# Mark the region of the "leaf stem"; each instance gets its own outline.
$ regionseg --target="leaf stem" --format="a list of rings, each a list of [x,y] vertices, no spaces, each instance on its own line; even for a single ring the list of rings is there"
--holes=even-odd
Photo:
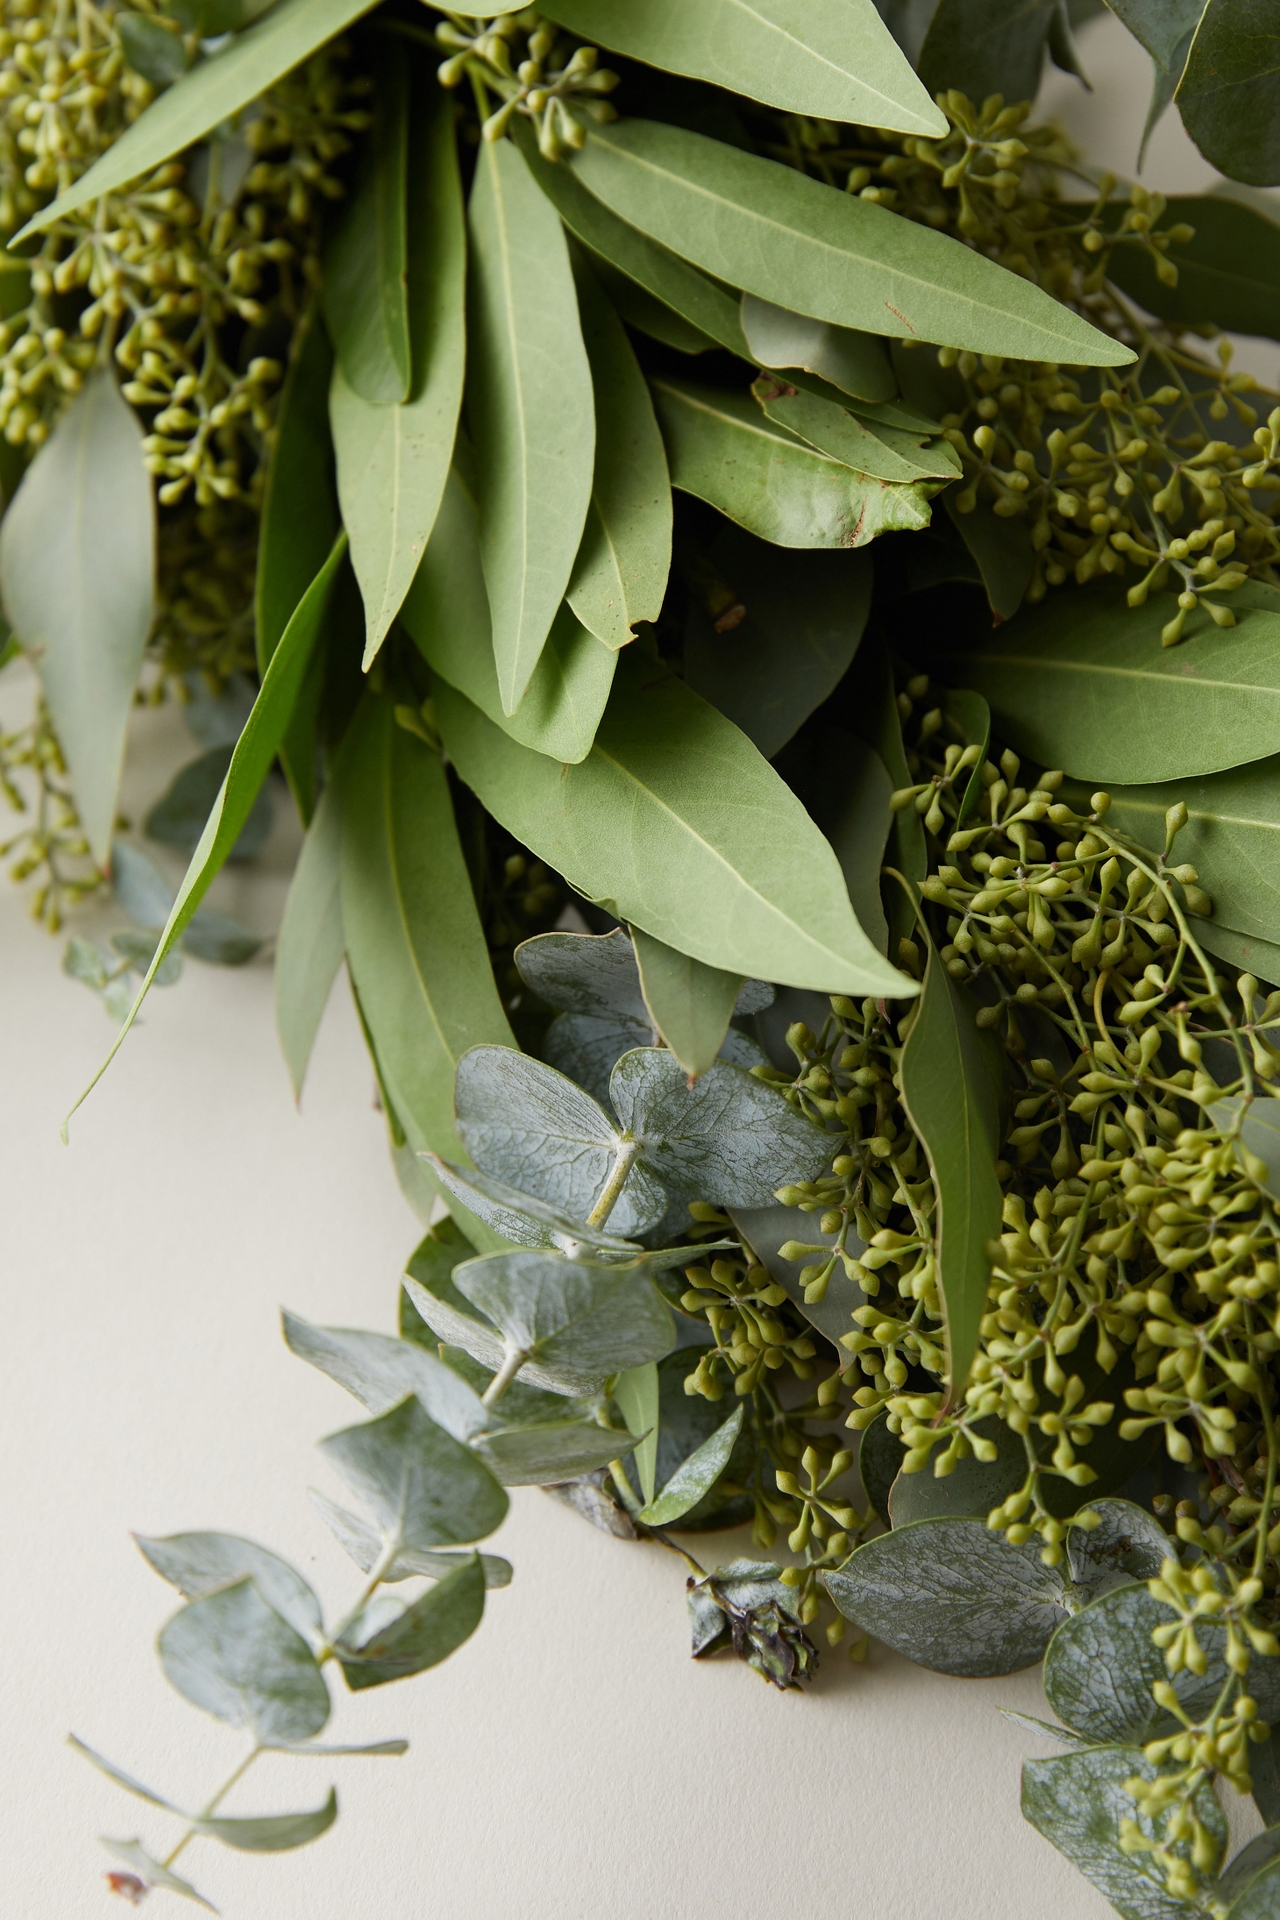
[[[620,1143],[617,1155],[601,1193],[587,1218],[587,1227],[596,1228],[603,1227],[619,1198],[627,1177],[639,1154],[640,1142],[634,1138],[624,1137]]]
[[[487,1407],[495,1405],[511,1384],[528,1357],[527,1352],[519,1348],[508,1349],[500,1368],[491,1380],[482,1397],[482,1404]]]
[[[264,1748],[256,1742],[220,1788],[216,1791],[197,1817],[200,1821],[211,1817],[225,1797],[244,1775]],[[190,1826],[161,1864],[169,1869],[189,1843],[199,1832],[198,1826]]]

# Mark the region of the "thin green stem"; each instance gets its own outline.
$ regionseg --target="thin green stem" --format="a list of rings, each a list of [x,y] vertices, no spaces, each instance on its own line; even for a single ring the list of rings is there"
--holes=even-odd
[[[226,1796],[244,1775],[263,1749],[259,1744],[255,1744],[201,1811],[197,1818],[203,1820],[211,1817]],[[199,1834],[199,1826],[190,1826],[161,1864],[167,1868],[179,1857],[190,1841]]]
[[[528,1357],[526,1350],[515,1348],[507,1351],[501,1366],[490,1382],[482,1397],[482,1404],[487,1407],[494,1406],[514,1380]]]

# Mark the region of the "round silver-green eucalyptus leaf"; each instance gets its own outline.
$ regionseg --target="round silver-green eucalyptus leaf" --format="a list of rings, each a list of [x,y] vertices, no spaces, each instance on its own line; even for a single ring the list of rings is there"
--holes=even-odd
[[[238,1536],[202,1531],[157,1538],[134,1535],[136,1543],[151,1566],[189,1600],[197,1600],[220,1588],[251,1577],[265,1602],[305,1640],[318,1640],[322,1630],[321,1604],[307,1581],[291,1565],[272,1552]]]
[[[326,1683],[306,1641],[268,1605],[252,1579],[246,1579],[187,1604],[161,1631],[158,1644],[161,1663],[170,1683],[192,1703],[232,1725],[244,1727],[262,1744],[309,1739],[321,1730],[329,1717],[330,1703]]]
[[[537,1252],[514,1252],[461,1263],[453,1273],[458,1290],[501,1331],[504,1355],[518,1351],[527,1356],[516,1378],[564,1394],[589,1394],[599,1390],[609,1375],[657,1359],[671,1349],[673,1333],[669,1311],[650,1281],[624,1272]],[[489,1364],[487,1354],[474,1355]]]
[[[431,1420],[415,1396],[377,1419],[340,1431],[321,1441],[319,1446],[357,1496],[364,1501],[384,1547],[399,1551],[468,1544],[491,1533],[506,1516],[508,1497],[476,1454]]]

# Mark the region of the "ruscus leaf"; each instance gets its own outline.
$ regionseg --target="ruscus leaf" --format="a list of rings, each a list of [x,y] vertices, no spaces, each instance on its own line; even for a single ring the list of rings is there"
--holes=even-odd
[[[1185,128],[1206,159],[1222,173],[1255,186],[1270,186],[1280,181],[1280,78],[1277,74],[1277,55],[1280,50],[1280,14],[1274,0],[1208,0],[1195,30],[1176,95]]]

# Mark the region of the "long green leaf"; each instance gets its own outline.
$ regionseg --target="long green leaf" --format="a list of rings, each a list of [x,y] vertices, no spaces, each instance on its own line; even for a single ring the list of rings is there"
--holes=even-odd
[[[503,712],[492,645],[489,608],[481,565],[475,503],[456,467],[447,481],[437,523],[401,611],[402,623],[434,670],[460,691],[515,740],[559,762],[577,763],[588,754],[613,681],[617,656],[580,625],[567,605],[559,610],[524,697],[512,716]]]
[[[666,1526],[685,1515],[705,1496],[726,1468],[744,1421],[745,1407],[740,1405],[706,1442],[700,1446],[676,1469],[656,1499],[651,1497],[639,1516],[643,1523],[652,1526]]]
[[[663,70],[683,74],[794,113],[936,136],[946,133],[947,124],[894,41],[871,0],[696,0],[645,0],[643,5],[625,4],[625,0],[554,0],[544,11],[582,37]]]
[[[847,548],[865,545],[882,532],[919,530],[930,522],[928,498],[936,483],[895,486],[867,478],[823,454],[764,417],[749,395],[660,378],[651,383],[666,445],[673,486],[703,499],[752,533],[783,547]]]
[[[884,962],[857,927],[834,855],[793,795],[740,731],[658,665],[629,648],[621,654],[616,688],[592,751],[580,766],[563,769],[513,743],[458,694],[438,688],[435,709],[451,760],[491,813],[588,897],[672,946],[722,970],[833,992],[908,994],[913,985]]]
[[[1035,554],[1026,524],[1021,518],[996,516],[989,500],[979,496],[967,512],[960,513],[953,491],[944,495],[942,504],[976,566],[993,613],[1000,622],[1010,619],[1019,609],[1034,570]]]
[[[289,889],[275,957],[275,997],[276,1025],[295,1097],[299,1100],[316,1033],[344,954],[345,946],[339,891],[340,865],[340,823],[331,792],[326,789],[311,821]]]
[[[1144,247],[1125,245],[1115,247],[1108,258],[1107,277],[1150,312],[1171,321],[1194,324],[1211,319],[1225,330],[1280,339],[1280,223],[1263,209],[1224,192],[1169,198],[1160,226],[1188,223],[1194,228],[1193,240],[1173,246],[1168,256],[1177,267],[1177,284],[1167,287],[1155,273],[1152,254]],[[1123,211],[1117,202],[1116,219]]]
[[[580,621],[608,647],[627,645],[638,622],[658,619],[670,571],[672,514],[670,484],[663,444],[646,383],[624,329],[580,250],[573,265],[583,336],[592,374],[596,423],[596,445],[591,497],[582,541],[567,590],[567,600]]]
[[[349,383],[341,366],[335,373],[330,402],[341,505],[366,614],[365,671],[372,664],[409,589],[435,523],[450,466],[462,394],[465,357],[466,253],[464,213],[450,99],[430,76],[414,92],[415,115],[409,149],[409,310],[414,366],[412,391],[402,404],[374,405]]]
[[[341,901],[349,964],[384,1083],[412,1145],[463,1158],[453,1127],[453,1075],[459,1057],[477,1043],[514,1044],[499,1001],[458,838],[443,767],[423,742],[397,725],[390,700],[368,696],[350,730],[334,775],[342,826]]]
[[[950,237],[823,184],[789,167],[676,127],[641,119],[625,119],[611,126],[589,128],[584,149],[570,164],[584,185],[621,218],[723,281],[771,302],[843,326],[1006,356],[1091,365],[1126,365],[1134,356],[1038,289]]]
[[[1209,0],[1194,34],[1176,95],[1184,125],[1204,157],[1223,174],[1258,187],[1280,183],[1280,9],[1274,0]]]
[[[767,374],[755,383],[752,390],[766,417],[823,453],[866,476],[892,483],[912,483],[927,479],[944,483],[960,476],[960,459],[948,442],[865,421],[835,401],[786,384]]]
[[[720,1054],[744,977],[715,968],[677,951],[637,927],[633,936],[644,1002],[656,1028],[691,1080],[706,1072]]]
[[[874,335],[803,316],[746,293],[741,298],[741,323],[754,357],[761,368],[801,369],[832,384],[843,392],[869,403],[893,401],[898,388],[883,340]]]
[[[528,686],[573,569],[590,501],[594,448],[594,419],[590,372],[578,321],[576,296],[563,229],[515,147],[507,140],[483,144],[471,200],[470,370],[467,412],[477,452],[482,557],[493,622],[493,644],[504,711],[513,714]]]
[[[1201,607],[1189,616],[1183,640],[1175,647],[1162,648],[1159,636],[1175,605],[1170,596],[1153,595],[1141,609],[1128,608],[1123,584],[1107,582],[1049,597],[986,638],[949,658],[947,674],[985,694],[999,735],[1043,766],[1059,768],[1084,781],[1136,784],[1202,776],[1280,752],[1280,591],[1247,581],[1229,597],[1238,624],[1221,632]]]
[[[325,317],[345,384],[366,403],[388,405],[408,399],[412,381],[408,268],[409,236],[407,211],[410,125],[409,66],[399,49],[380,38],[374,43],[372,125],[360,159],[352,192],[325,254],[321,293]]]
[[[237,743],[231,763],[130,1011],[103,1063],[71,1109],[62,1128],[92,1090],[116,1055],[165,959],[192,920],[203,896],[232,850],[279,749],[298,696],[325,613],[336,575],[346,553],[346,535],[339,534],[325,563],[301,601],[272,658],[249,717]]]
[[[181,80],[164,92],[89,170],[28,222],[11,246],[67,216],[71,211],[115,190],[186,149],[253,100],[369,8],[369,0],[281,0],[263,21],[236,37],[218,54],[198,64]]]
[[[660,1390],[657,1363],[652,1361],[622,1372],[615,1383],[612,1394],[630,1430],[645,1436],[634,1448],[633,1457],[639,1480],[642,1497],[647,1504],[654,1497],[660,1414]]]
[[[998,1123],[994,1088],[980,1050],[973,1013],[950,978],[931,940],[923,992],[901,1057],[902,1099],[914,1128],[925,1146],[937,1198],[935,1258],[944,1307],[950,1404],[960,1402],[977,1351],[991,1265],[988,1244],[1000,1235],[1002,1196],[996,1170]]]
[[[68,762],[77,805],[94,858],[106,866],[114,829],[127,723],[154,611],[155,533],[154,487],[144,462],[141,427],[108,368],[92,373],[30,465],[0,526],[0,570],[6,619],[22,643],[34,655],[51,715]]]

